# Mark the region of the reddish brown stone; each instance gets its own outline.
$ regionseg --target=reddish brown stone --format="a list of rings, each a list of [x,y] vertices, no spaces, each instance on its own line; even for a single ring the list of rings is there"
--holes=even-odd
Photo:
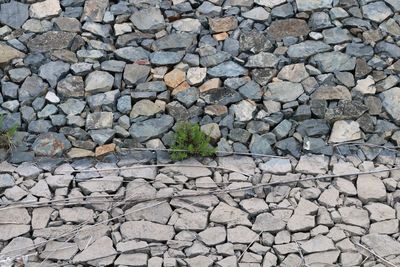
[[[285,37],[290,36],[297,37],[307,35],[310,31],[310,30],[306,22],[306,21],[299,19],[288,19],[284,20],[278,20],[274,21],[268,29],[267,32],[269,36],[276,40],[280,40],[284,38]]]
[[[103,145],[96,148],[95,151],[95,156],[98,157],[115,151],[116,145],[114,144],[106,144],[108,145]]]
[[[225,18],[221,18],[209,19],[209,25],[213,33],[217,33],[230,31],[236,29],[238,26],[238,22],[236,18],[234,17],[223,17]]]

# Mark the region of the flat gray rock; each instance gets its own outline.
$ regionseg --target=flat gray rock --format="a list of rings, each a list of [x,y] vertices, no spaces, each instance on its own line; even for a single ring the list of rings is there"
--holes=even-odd
[[[129,130],[131,136],[141,142],[148,140],[152,138],[157,137],[163,133],[167,132],[173,125],[174,121],[173,117],[166,115],[160,116],[162,117],[147,120],[142,122],[134,123]]]
[[[268,89],[266,93],[265,94],[265,98],[281,102],[288,102],[296,100],[304,91],[302,85],[299,83],[295,83],[284,81],[280,81],[276,82],[273,82],[269,84],[268,85]]]
[[[380,256],[385,257],[392,255],[399,255],[400,247],[400,243],[389,236],[384,234],[369,234],[362,237],[361,238],[361,242],[362,242]]]
[[[303,42],[289,46],[287,53],[291,58],[306,58],[316,54],[329,51],[331,48],[329,45],[321,41],[314,41],[308,40]]]
[[[5,3],[0,6],[0,22],[13,28],[20,28],[28,18],[29,14],[28,9],[29,5],[25,4],[15,1],[10,1],[9,3]]]
[[[159,8],[151,7],[149,8],[140,10],[132,14],[130,18],[134,26],[138,29],[142,31],[151,32],[155,32],[160,30],[164,28],[165,27],[165,23],[164,18]]]
[[[149,241],[161,242],[171,240],[175,236],[175,232],[173,226],[159,224],[150,222],[142,221],[130,221],[122,224],[120,230],[123,237],[129,239],[138,239],[142,240]]]
[[[382,101],[383,107],[389,114],[394,120],[397,124],[400,123],[400,107],[398,104],[400,100],[400,87],[395,87],[393,88],[383,92],[379,95]]]
[[[339,52],[325,52],[327,53],[322,53],[315,55],[311,58],[311,62],[314,62],[317,67],[323,72],[325,73],[339,71],[347,71],[354,70],[356,61],[356,59],[346,54]]]
[[[247,70],[233,61],[227,61],[216,66],[208,69],[207,73],[211,76],[214,77],[232,77],[241,76],[247,74]]]
[[[88,94],[93,94],[110,91],[112,87],[114,82],[114,77],[110,74],[108,72],[102,71],[95,71],[91,73],[86,77],[85,82],[85,92],[90,93]]]
[[[333,0],[296,0],[296,4],[299,11],[310,11],[318,9],[328,8],[332,7],[332,4]]]

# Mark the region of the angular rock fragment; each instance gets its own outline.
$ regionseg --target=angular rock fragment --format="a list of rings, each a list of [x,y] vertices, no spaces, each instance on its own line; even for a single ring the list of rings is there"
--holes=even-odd
[[[288,19],[286,20],[278,20],[274,21],[268,29],[267,31],[269,36],[276,40],[280,40],[284,38],[289,36],[296,37],[303,36],[308,34],[310,30],[306,22],[306,21],[299,19]]]
[[[174,237],[175,233],[173,226],[159,224],[150,222],[142,221],[128,221],[130,222],[123,223],[120,230],[123,237],[130,239],[139,239],[147,241],[152,241],[161,242],[170,240]]]
[[[0,22],[13,28],[20,28],[25,22],[28,19],[29,15],[28,11],[29,5],[15,1],[10,1],[9,3],[5,3],[0,6]]]
[[[161,117],[153,119],[150,119],[142,122],[134,123],[130,129],[129,130],[131,136],[141,142],[145,141],[158,136],[164,133],[170,129],[173,125],[174,120],[172,116],[166,115],[162,115]]]

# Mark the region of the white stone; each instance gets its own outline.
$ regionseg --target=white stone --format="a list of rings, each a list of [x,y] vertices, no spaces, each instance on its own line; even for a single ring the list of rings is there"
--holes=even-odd
[[[191,67],[193,68],[189,68],[186,74],[186,78],[189,84],[192,85],[198,85],[202,83],[206,77],[207,72],[207,68],[195,67]]]
[[[360,139],[362,137],[359,123],[355,121],[348,121],[342,120],[340,121],[336,121],[333,126],[331,134],[329,139],[329,143],[338,143],[352,141]]]
[[[368,75],[365,79],[361,79],[357,81],[357,85],[351,90],[359,92],[364,95],[367,94],[372,94],[372,95],[376,93],[375,81],[371,75]]]
[[[243,100],[237,104],[232,105],[232,109],[234,113],[237,120],[242,122],[251,120],[253,118],[253,114],[254,112],[257,108],[255,102],[254,102],[250,100]]]
[[[30,6],[30,8],[29,13],[31,18],[43,19],[53,17],[59,15],[62,10],[61,9],[60,4],[58,0],[46,0],[44,1],[35,3]]]
[[[45,97],[46,101],[47,100],[51,103],[55,104],[60,102],[60,99],[54,92],[48,91]]]

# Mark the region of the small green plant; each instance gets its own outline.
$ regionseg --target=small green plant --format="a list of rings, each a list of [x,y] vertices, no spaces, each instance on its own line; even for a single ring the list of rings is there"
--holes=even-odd
[[[4,121],[4,117],[1,113],[0,115],[0,148],[6,149],[10,149],[12,147],[13,143],[12,144],[12,139],[15,134],[17,130],[18,125],[15,125],[7,130],[2,130],[3,128]]]
[[[210,137],[203,132],[198,124],[184,123],[180,123],[177,127],[174,138],[174,143],[171,148],[173,149],[171,157],[174,160],[183,160],[192,155],[197,156],[211,156],[215,154],[216,148],[210,145]]]

